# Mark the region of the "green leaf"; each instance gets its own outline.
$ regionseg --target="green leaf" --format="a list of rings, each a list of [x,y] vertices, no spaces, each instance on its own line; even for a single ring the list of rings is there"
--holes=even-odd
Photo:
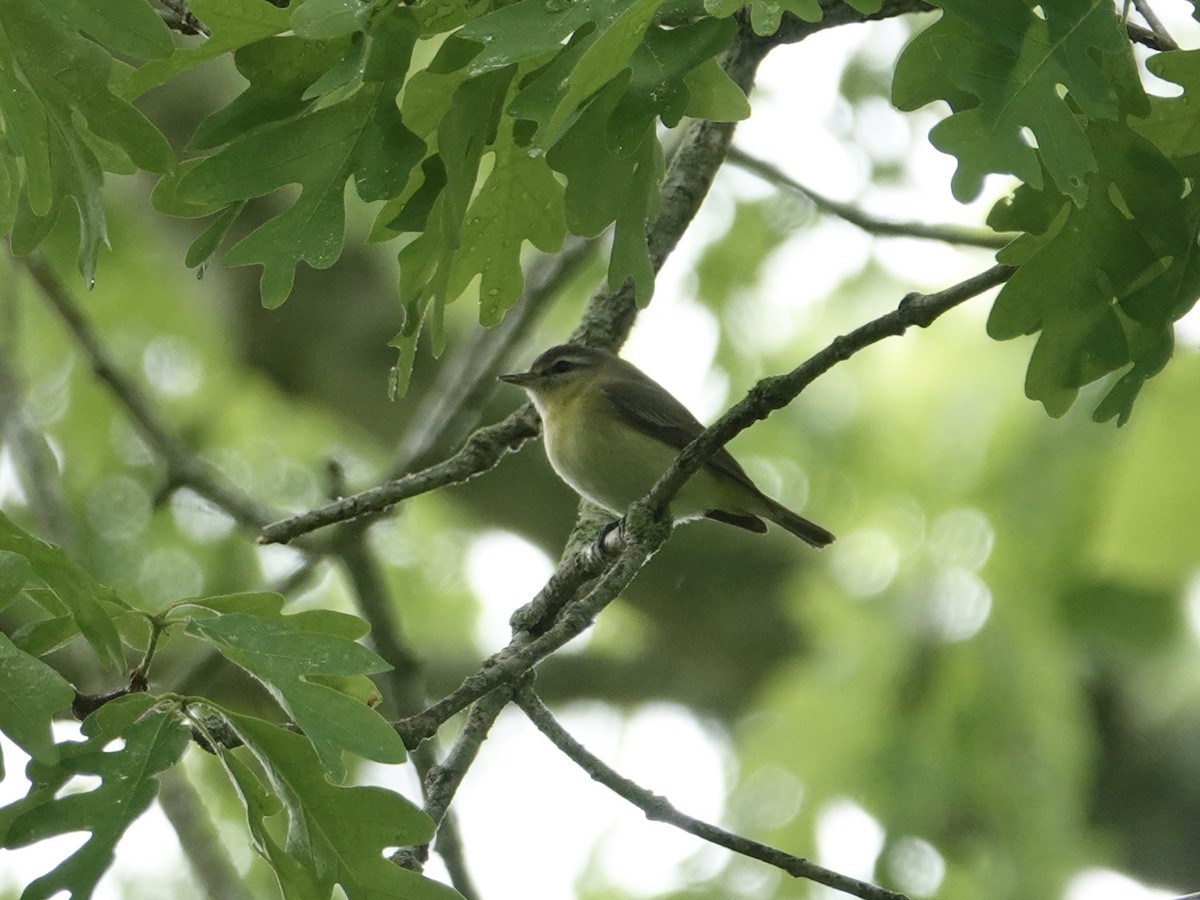
[[[655,281],[646,239],[646,229],[650,220],[657,212],[661,199],[659,188],[664,172],[664,162],[661,148],[651,129],[637,159],[637,167],[631,190],[616,220],[613,245],[608,275],[608,285],[614,290],[628,279],[633,281],[635,299],[639,308],[648,304],[653,294]]]
[[[4,116],[12,147],[21,154],[25,167],[25,187],[18,199],[13,238],[13,251],[23,254],[35,249],[54,224],[67,201],[74,203],[80,218],[79,269],[88,284],[93,280],[99,246],[106,241],[106,222],[100,194],[103,182],[102,162],[113,171],[123,171],[126,159],[149,171],[166,172],[174,166],[174,157],[165,139],[141,113],[109,89],[112,56],[96,43],[84,37],[65,17],[62,7],[31,0],[8,0],[0,6],[0,90],[5,98]],[[112,11],[123,22],[133,8],[127,0]],[[84,25],[95,23],[95,14],[84,14]],[[92,9],[89,5],[72,5],[76,11]],[[98,157],[95,149],[112,145]]]
[[[1170,98],[1150,97],[1151,113],[1146,119],[1132,121],[1133,128],[1150,140],[1168,157],[1177,158],[1190,156],[1200,153],[1200,115],[1196,115],[1200,94],[1200,50],[1159,53],[1149,58],[1146,63],[1148,69],[1160,78],[1181,85],[1184,89],[1182,95]]]
[[[6,823],[4,846],[11,848],[24,847],[53,836],[82,831],[90,833],[87,841],[56,868],[31,882],[21,895],[24,900],[43,900],[65,890],[75,897],[88,897],[112,861],[116,844],[129,826],[149,807],[157,792],[157,775],[175,763],[189,743],[189,734],[175,715],[152,710],[153,698],[133,694],[107,704],[85,722],[86,741],[61,743],[58,763],[45,765],[32,761],[28,769],[31,785],[28,795],[0,813],[0,823]],[[80,774],[100,777],[100,785],[89,792],[59,794],[69,779]],[[120,749],[104,749],[116,738],[124,740]]]
[[[21,651],[35,657],[40,657],[66,644],[79,635],[79,626],[75,619],[67,614],[47,618],[26,624],[12,634],[12,641]]]
[[[369,82],[345,100],[244,134],[181,178],[176,193],[193,202],[234,202],[260,196],[289,184],[301,185],[300,197],[289,210],[253,231],[231,249],[225,261],[231,265],[262,264],[261,290],[264,305],[271,309],[281,304],[290,292],[296,265],[303,261],[318,269],[332,265],[340,254],[344,239],[344,190],[347,179],[354,178],[359,196],[368,202],[397,195],[407,183],[409,171],[424,154],[423,144],[402,122],[395,100],[400,83],[390,80]],[[366,65],[367,73],[390,75],[406,65],[416,36],[415,18],[396,12],[373,38]],[[386,63],[372,63],[372,55],[386,58]]]
[[[49,765],[56,764],[58,757],[57,748],[53,741],[50,728],[53,716],[72,702],[75,692],[65,680],[46,664],[17,648],[8,637],[0,632],[0,729],[37,762]]]
[[[608,144],[609,122],[624,93],[624,84],[615,79],[597,95],[568,132],[546,155],[551,167],[566,177],[565,210],[567,227],[574,235],[596,236],[615,221],[635,189],[639,157],[638,153],[618,155]],[[642,140],[654,140],[652,130],[647,128],[642,133]]]
[[[226,209],[225,205],[220,203],[197,203],[180,196],[178,192],[179,181],[199,164],[201,159],[185,160],[175,171],[159,179],[151,194],[152,205],[158,211],[168,215],[180,218],[195,218],[209,216]]]
[[[559,51],[563,42],[578,30],[588,25],[594,26],[589,38],[592,43],[599,36],[611,31],[633,8],[651,6],[651,0],[578,0],[574,2],[546,2],[542,0],[519,0],[472,21],[458,32],[459,38],[480,44],[483,49],[471,60],[469,73],[473,76]],[[626,18],[620,31],[626,31],[634,22]],[[624,60],[613,60],[617,71]],[[622,59],[627,59],[634,47],[630,46]],[[644,24],[637,31],[639,40]],[[636,13],[635,18],[640,20],[642,13]],[[661,0],[652,3],[657,8]]]
[[[705,19],[697,23],[672,29],[650,28],[630,59],[631,79],[609,122],[607,137],[609,147],[619,155],[630,155],[638,147],[648,125],[659,119],[669,128],[677,125],[690,105],[690,91],[686,80],[689,73],[707,63],[721,71],[716,59],[733,39],[736,29],[731,21]],[[726,77],[727,83],[740,93]]]
[[[290,291],[295,267],[301,260],[318,269],[332,265],[340,254],[344,237],[344,188],[347,178],[358,176],[360,187],[374,187],[374,179],[397,178],[419,159],[422,147],[400,122],[393,96],[377,88],[361,90],[349,100],[244,136],[216,155],[207,159],[181,181],[179,192],[196,201],[235,201],[261,195],[293,182],[302,185],[302,194],[290,210],[257,229],[232,249],[226,261],[231,265],[262,264],[262,302],[270,309],[282,304]],[[368,165],[384,165],[380,173],[369,172]]]
[[[705,11],[714,16],[726,19],[747,5],[750,7],[751,26],[755,34],[762,36],[772,35],[779,29],[784,12],[789,13],[807,22],[820,22],[824,14],[818,0],[751,0],[746,5],[740,0],[704,0]]]
[[[572,120],[578,107],[609,81],[625,69],[639,46],[662,0],[636,0],[611,20],[598,23],[597,29],[585,39],[587,46],[567,79],[567,90],[545,129],[539,130],[538,142],[544,149],[552,146]]]
[[[258,719],[229,714],[229,721],[267,774],[273,792],[282,802],[288,818],[286,852],[280,853],[263,824],[250,826],[257,839],[267,844],[267,858],[276,863],[277,873],[285,857],[294,862],[283,869],[291,883],[304,885],[301,893],[284,893],[289,897],[328,897],[334,885],[340,885],[349,900],[448,900],[461,896],[451,889],[392,863],[383,856],[387,848],[425,843],[433,836],[433,821],[402,796],[379,787],[340,787],[325,779],[315,748],[305,738]],[[250,773],[243,767],[236,769],[236,782],[253,800],[255,815],[261,815],[267,808],[263,791],[249,783]]]
[[[404,745],[394,730],[373,710],[336,689],[310,681],[308,676],[350,676],[386,671],[390,666],[368,649],[342,636],[306,630],[306,622],[293,622],[296,617],[268,618],[240,613],[229,613],[211,618],[193,618],[186,631],[213,644],[227,658],[263,682],[313,744],[326,770],[339,781],[346,774],[340,751],[345,750],[379,762],[396,763],[405,759]]]
[[[524,282],[520,253],[526,240],[544,252],[553,253],[561,249],[566,230],[563,215],[563,190],[542,154],[533,155],[505,140],[494,147],[494,163],[486,181],[472,201],[461,234],[461,244],[451,263],[446,298],[452,298],[462,293],[477,273],[482,275],[480,287],[480,323],[486,326],[495,325],[520,297]]]
[[[233,224],[245,208],[245,201],[227,206],[190,245],[185,256],[185,265],[197,269],[197,277],[202,277],[206,267],[215,257],[220,246],[224,241]]]
[[[22,555],[8,551],[0,551],[0,608],[6,607],[18,594],[24,586],[32,573],[32,569],[27,559]]]
[[[199,150],[210,149],[229,142],[247,132],[271,123],[291,118],[310,107],[312,102],[305,98],[306,91],[345,55],[350,45],[347,40],[318,41],[292,36],[279,36],[261,40],[240,49],[233,55],[237,70],[249,83],[248,87],[226,106],[209,115],[198,127],[189,142],[189,148]]]
[[[124,669],[124,656],[119,635],[111,618],[101,605],[101,600],[115,603],[124,608],[129,608],[111,589],[94,580],[85,570],[69,559],[61,549],[41,541],[24,532],[0,512],[0,550],[8,550],[24,556],[36,574],[65,606],[102,663],[118,670]]]
[[[547,159],[552,168],[566,176],[565,210],[568,229],[574,234],[595,235],[615,221],[616,226],[608,276],[608,284],[615,289],[629,277],[634,280],[636,298],[640,304],[648,302],[653,293],[654,279],[645,237],[647,222],[656,213],[660,200],[659,187],[664,169],[661,149],[652,123],[644,124],[641,136],[626,135],[621,155],[609,146],[609,123],[626,90],[622,79],[614,79],[593,99],[573,126],[548,154]]]
[[[122,72],[118,90],[126,99],[132,99],[190,69],[253,43],[286,31],[291,27],[292,10],[278,7],[263,0],[191,0],[187,8],[211,30],[211,37],[193,47],[178,49],[166,59],[151,61],[137,69]]]
[[[718,122],[730,122],[741,121],[749,117],[751,108],[745,93],[737,86],[714,58],[703,62],[687,74],[684,81],[688,91],[688,102],[683,114],[690,117],[707,119]]]
[[[1078,388],[1108,373],[1133,364],[1096,410],[1098,420],[1116,416],[1123,424],[1143,382],[1163,368],[1172,349],[1172,323],[1191,308],[1200,292],[1200,253],[1191,237],[1200,227],[1200,200],[1187,186],[1185,176],[1148,141],[1120,125],[1097,122],[1088,127],[1089,142],[1105,176],[1089,176],[1087,201],[1082,208],[1066,205],[1047,228],[1046,221],[1053,205],[1024,187],[1000,217],[1035,233],[1006,248],[1000,258],[1022,263],[998,296],[988,322],[988,333],[999,340],[1041,330],[1027,373],[1026,393],[1042,401],[1051,415],[1061,415],[1071,406]]]
[[[146,0],[60,0],[47,6],[56,13],[61,24],[67,29],[74,27],[93,38],[109,51],[141,59],[160,59],[169,56],[175,48],[171,33],[162,19]]]
[[[278,593],[263,591],[238,593],[191,599],[175,604],[172,617],[181,611],[183,615],[187,615],[187,607],[198,606],[220,614],[238,613],[268,618],[279,618],[283,616],[284,597]]]
[[[307,0],[296,9],[292,19],[293,29],[301,38],[324,39],[341,36],[365,29],[370,14],[370,6],[360,0]]]
[[[417,339],[431,307],[433,319],[439,319],[444,304],[457,298],[449,294],[449,280],[453,264],[462,242],[464,221],[471,203],[485,149],[496,140],[502,106],[514,74],[513,67],[492,71],[464,81],[458,86],[437,130],[437,145],[446,180],[444,187],[432,204],[423,233],[403,248],[398,255],[400,266],[399,291],[405,314],[403,329],[390,343],[400,350],[401,364],[393,369],[395,386],[402,392],[406,386]],[[441,350],[434,341],[435,354]]]
[[[268,821],[284,810],[284,805],[274,790],[263,784],[247,764],[234,754],[223,749],[218,751],[218,755],[245,808],[252,845],[269,863],[278,881],[283,896],[289,900],[328,900],[332,887],[327,880],[321,879],[313,869],[289,854],[276,838]]]
[[[983,5],[971,0],[942,0],[943,17],[915,37],[897,62],[892,101],[902,110],[913,110],[938,98],[948,101],[953,113],[930,132],[933,145],[959,159],[952,185],[956,197],[965,202],[977,196],[987,173],[1011,173],[1034,187],[1041,187],[1040,158],[1059,190],[1081,205],[1086,196],[1086,176],[1098,168],[1075,108],[1087,118],[1114,120],[1127,115],[1143,115],[1149,109],[1126,38],[1109,0],[1069,0],[1037,7],[1019,0],[997,0]],[[1023,139],[1023,128],[1036,138],[1037,150]]]

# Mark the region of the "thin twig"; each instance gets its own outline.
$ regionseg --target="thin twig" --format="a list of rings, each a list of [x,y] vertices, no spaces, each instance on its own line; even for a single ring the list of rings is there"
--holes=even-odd
[[[261,544],[286,543],[308,532],[333,524],[384,511],[402,501],[449,485],[462,483],[495,467],[505,455],[517,449],[539,433],[538,418],[530,405],[526,404],[499,422],[475,431],[460,450],[445,460],[420,471],[293,516],[264,525],[258,539]]]
[[[464,482],[495,467],[503,457],[540,433],[540,424],[532,407],[526,404],[502,421],[474,432],[460,451],[445,460],[420,471],[265,526],[259,537],[260,543],[286,543],[307,532],[342,521],[383,512],[399,502],[448,485]],[[733,124],[697,120],[691,123],[663,181],[661,209],[646,231],[652,269],[657,272],[697,212],[719,168],[732,136]],[[622,344],[638,311],[629,282],[614,289],[603,287],[593,295],[571,340],[614,349]],[[727,53],[726,65],[731,77],[746,89],[752,83],[754,70],[769,47],[755,41],[744,30]]]
[[[498,686],[515,682],[552,652],[584,631],[594,619],[627,585],[670,534],[666,510],[670,498],[710,455],[747,426],[790,402],[817,377],[867,347],[886,338],[903,334],[910,326],[926,327],[947,311],[1011,277],[1015,269],[998,265],[935,294],[908,294],[895,309],[836,339],[790,373],[762,380],[743,399],[687,446],[646,496],[627,512],[622,546],[615,557],[598,561],[589,559],[589,549],[580,550],[565,561],[533,603],[516,617],[519,626],[544,628],[544,612],[562,606],[557,618],[539,634],[519,630],[506,647],[491,657],[455,690],[420,713],[396,722],[396,729],[411,748],[437,731],[441,724]],[[581,598],[564,601],[579,586],[599,574],[599,579]]]
[[[1161,49],[1170,50],[1178,50],[1179,46],[1154,11],[1150,5],[1149,0],[1133,0],[1133,4],[1161,44]]]
[[[628,540],[618,556],[605,562],[607,568],[596,584],[581,597],[567,602],[553,624],[538,636],[523,632],[516,634],[507,646],[487,660],[454,691],[418,714],[410,716],[395,723],[396,729],[409,747],[414,747],[435,733],[445,721],[499,687],[516,682],[550,654],[585,631],[604,608],[614,600],[640,570],[651,554],[648,544]],[[666,532],[655,535],[655,549],[666,539]]]
[[[1160,52],[1176,49],[1171,43],[1166,43],[1152,30],[1133,23],[1126,23],[1126,33],[1131,41]]]
[[[177,17],[168,23],[184,34],[211,37],[211,30],[191,12],[185,0],[161,0],[162,5]]]
[[[357,611],[371,626],[370,639],[374,649],[392,668],[385,675],[385,714],[407,714],[420,710],[425,704],[419,659],[403,636],[384,574],[366,542],[365,524],[349,523],[340,529],[332,551],[341,562],[352,586]],[[453,817],[446,815],[438,832],[438,849],[456,890],[469,900],[479,895],[470,877]],[[410,759],[424,784],[438,768],[432,744],[423,744],[412,752]]]
[[[167,484],[172,488],[186,486],[226,512],[243,527],[256,530],[279,516],[276,512],[218,477],[205,462],[187,448],[160,419],[150,400],[135,382],[125,375],[109,354],[69,291],[43,256],[35,254],[23,258],[24,265],[40,288],[43,296],[59,315],[88,359],[97,378],[105,384],[128,413],[145,440],[161,459],[166,469]]]
[[[933,294],[912,293],[903,298],[897,308],[834,340],[830,344],[789,373],[764,379],[755,385],[743,399],[707,428],[683,450],[640,504],[658,518],[681,485],[700,467],[709,456],[750,425],[789,403],[816,378],[863,349],[886,338],[901,335],[911,327],[927,327],[944,313],[971,298],[1006,281],[1017,270],[1010,266],[996,265],[975,276]],[[632,512],[627,517],[628,531],[634,531],[636,515]]]
[[[592,778],[641,810],[649,820],[665,823],[743,856],[757,859],[782,870],[793,877],[807,879],[866,900],[906,900],[905,895],[839,873],[778,849],[744,837],[682,813],[665,798],[652,792],[620,774],[589,751],[563,728],[531,687],[523,686],[515,692],[514,700],[539,731]]]
[[[474,704],[458,737],[443,763],[432,768],[425,776],[423,788],[426,799],[424,810],[440,828],[445,826],[450,805],[467,771],[473,763],[493,724],[512,698],[512,687],[496,691]],[[428,845],[400,849],[391,858],[398,864],[419,872],[428,858]]]
[[[775,166],[732,146],[727,157],[729,162],[758,176],[773,185],[810,201],[817,209],[837,216],[870,234],[884,236],[912,237],[939,241],[951,244],[997,249],[1006,246],[1016,235],[1005,235],[990,231],[962,226],[886,220],[869,215],[853,205],[833,200],[801,184],[788,176]]]

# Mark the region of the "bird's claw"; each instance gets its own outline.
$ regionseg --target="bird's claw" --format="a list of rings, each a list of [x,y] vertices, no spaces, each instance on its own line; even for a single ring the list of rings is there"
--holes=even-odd
[[[624,539],[624,519],[618,519],[609,522],[601,528],[591,548],[592,553],[598,558],[602,558],[618,551]]]

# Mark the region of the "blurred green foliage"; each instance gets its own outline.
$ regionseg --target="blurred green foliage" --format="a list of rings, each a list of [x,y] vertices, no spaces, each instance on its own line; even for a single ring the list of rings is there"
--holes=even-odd
[[[803,856],[814,853],[823,814],[854,802],[883,827],[883,850],[869,877],[917,896],[928,847],[946,866],[936,895],[954,899],[1052,897],[1083,866],[1107,866],[1184,891],[1198,887],[1200,686],[1195,655],[1200,604],[1200,480],[1195,476],[1200,360],[1188,341],[1143,392],[1124,430],[1096,426],[1077,408],[1052,422],[1018,388],[1032,340],[989,342],[984,301],[976,301],[923,331],[876,346],[821,379],[793,405],[738,438],[733,448],[764,486],[836,531],[840,541],[824,555],[801,552],[784,536],[753,537],[706,523],[681,530],[599,622],[586,652],[552,658],[540,669],[539,690],[552,702],[599,701],[625,711],[659,699],[680,703],[727,735],[735,757],[725,825]],[[194,235],[150,206],[148,180],[111,179],[104,207],[83,210],[83,246],[96,253],[100,276],[82,305],[108,348],[189,444],[236,484],[282,510],[308,509],[328,497],[325,460],[337,459],[351,488],[380,479],[440,368],[419,353],[408,399],[386,401],[387,339],[396,324],[395,257],[360,241],[433,215],[436,190],[409,205],[346,206],[347,264],[332,272],[297,267],[289,305],[269,315],[261,307],[256,273],[207,267],[198,282],[182,263]],[[170,492],[160,465],[13,259],[3,260],[0,343],[18,373],[22,412],[52,454],[62,508],[46,520],[7,435],[0,461],[0,506],[137,609],[155,614],[182,598],[285,588],[291,609],[356,611],[346,573],[326,562],[306,572],[296,551],[264,547],[191,491]],[[422,658],[431,695],[448,691],[492,649],[477,633],[486,610],[467,573],[473,546],[497,530],[519,534],[555,558],[570,527],[576,503],[533,446],[474,482],[409,501],[368,536],[405,637]],[[785,370],[912,290],[874,255],[811,303],[767,293],[770,270],[794,257],[820,265],[807,240],[827,226],[809,210],[779,200],[755,201],[719,184],[728,219],[680,278],[690,314],[710,317],[719,335],[713,364],[734,397],[764,374]],[[275,42],[239,57],[252,86],[234,108],[231,72],[196,81],[187,103],[152,90],[140,105],[178,147],[203,123],[215,146],[235,112],[302,102],[303,91],[269,66]],[[594,234],[624,214],[639,224],[658,145],[646,139],[660,110],[643,104],[626,154],[611,153],[612,182],[533,183],[560,204],[571,229]],[[154,691],[198,693],[247,715],[279,716],[265,690],[182,633],[160,651],[151,679]],[[287,18],[258,1],[223,23],[212,0],[192,6],[226,38],[116,75],[122,95],[138,96],[211,54],[282,31]],[[88,694],[117,686],[74,631],[40,631],[49,668],[26,667],[8,677],[63,694],[61,677]],[[537,108],[562,140],[547,154],[556,172],[587,171],[587,146],[607,140],[605,112],[627,95],[611,90],[571,122],[556,104]],[[300,756],[292,737],[258,722],[264,761],[233,776],[252,799],[251,833],[270,849],[277,803],[255,778]],[[191,749],[186,764],[231,845],[244,853],[246,817],[217,761]],[[20,564],[0,562],[1,626],[16,641],[51,610]],[[412,128],[429,138],[466,71],[442,60],[401,101]],[[1023,219],[1030,259],[1081,231],[1027,187],[1006,213]],[[591,284],[573,283],[522,341],[530,352],[569,333]],[[737,116],[728,83],[697,66],[657,81]],[[1181,102],[1159,101],[1137,130],[1174,160],[1195,164],[1193,145],[1170,145]],[[681,891],[681,896],[738,897],[751,862],[732,859]],[[339,20],[332,2],[296,38],[349,53],[355,18]],[[65,217],[46,238],[45,253],[66,273],[81,247],[78,224]],[[889,89],[861,59],[842,78],[853,111]],[[55,765],[44,734],[55,709],[21,706],[37,726],[16,738],[44,765]],[[154,198],[158,208],[184,200],[167,190],[190,179],[195,196],[240,202],[254,192],[204,194],[204,169],[185,169]],[[479,310],[447,307],[444,340],[452,350],[475,335]],[[425,159],[421,185],[457,177],[460,202],[498,199]],[[1042,285],[1017,285],[1009,301],[1030,304],[1003,335],[1029,332]],[[522,242],[497,235],[505,304],[519,289],[511,270]],[[495,84],[492,96],[461,99],[461,129],[482,127],[481,111],[511,86]],[[758,875],[757,898],[809,896],[809,886]],[[470,410],[477,422],[499,419],[519,398],[496,392]],[[254,897],[275,890],[262,861],[241,859]],[[280,222],[283,207],[270,199],[245,206],[249,220]],[[903,183],[903,166],[870,159],[873,176]],[[144,647],[144,623],[117,623],[125,643]],[[1160,57],[1163,74],[1187,84],[1179,54]],[[40,185],[39,201],[75,196],[71,184]],[[1169,336],[1184,290],[1152,326]],[[1108,375],[1083,392],[1093,404],[1120,382]],[[599,871],[580,894],[616,897]],[[562,239],[558,222],[538,222],[546,248]],[[980,254],[957,257],[965,273],[987,265]],[[425,452],[434,459],[454,449],[449,435]],[[225,162],[253,158],[250,137]],[[372,851],[392,838],[378,829],[366,839]],[[1136,207],[1138,183],[1115,193]],[[1050,278],[1071,271],[1044,256]],[[92,239],[103,222],[113,249]],[[289,816],[311,815],[293,796]],[[519,86],[537,101],[534,75]],[[121,50],[153,58],[152,45]],[[586,52],[558,64],[584,67]],[[84,634],[111,649],[112,635]],[[342,187],[321,197],[340,206]],[[450,282],[476,274],[450,268]]]

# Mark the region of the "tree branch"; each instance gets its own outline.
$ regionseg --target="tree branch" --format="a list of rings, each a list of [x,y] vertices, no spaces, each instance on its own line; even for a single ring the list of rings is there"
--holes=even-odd
[[[523,686],[516,691],[514,699],[530,720],[553,744],[592,778],[641,810],[649,820],[665,823],[741,855],[759,860],[780,869],[793,877],[807,879],[866,900],[906,900],[905,895],[847,876],[775,848],[730,832],[711,824],[682,813],[667,800],[621,775],[589,751],[562,727],[531,687]]]
[[[587,629],[598,613],[614,600],[645,563],[651,552],[648,545],[635,540],[629,540],[614,559],[604,561],[605,569],[598,582],[579,598],[568,600],[554,622],[539,635],[519,631],[506,647],[486,660],[477,671],[465,679],[459,688],[421,712],[394,723],[396,729],[410,749],[431,736],[451,717],[499,687],[515,683],[548,655]],[[563,564],[568,570],[580,564],[576,561],[590,552],[582,549]],[[669,525],[653,536],[655,550],[669,535]],[[565,579],[557,585],[564,594],[575,589],[574,579]]]
[[[519,301],[496,326],[476,331],[439,364],[435,382],[423,396],[411,417],[412,425],[403,436],[390,469],[392,479],[401,478],[418,462],[449,436],[458,441],[478,423],[478,413],[482,400],[496,388],[495,376],[510,363],[514,348],[522,341],[528,330],[561,292],[584,268],[595,252],[597,241],[572,238],[558,255],[537,257],[526,272],[526,287]]]
[[[416,654],[404,637],[384,575],[366,540],[366,522],[344,524],[337,532],[331,551],[341,562],[353,589],[356,610],[370,625],[370,641],[374,649],[392,668],[381,676],[385,681],[385,715],[410,714],[423,708],[427,702],[422,685],[422,667]],[[456,822],[452,816],[444,815],[438,830],[438,850],[445,864],[453,886],[468,900],[478,897],[463,855]],[[426,743],[412,751],[410,759],[422,782],[428,804],[426,784],[431,774],[438,768],[433,745]]]
[[[164,21],[172,28],[186,35],[200,35],[206,37],[211,37],[211,30],[192,13],[188,7],[186,0],[160,0],[161,4],[169,11],[170,15],[163,15]]]
[[[1153,10],[1148,0],[1133,0],[1133,4],[1159,42],[1161,50],[1178,50],[1179,46]]]
[[[352,495],[303,513],[265,525],[258,536],[260,544],[285,543],[316,529],[369,514],[380,513],[402,501],[453,484],[462,483],[495,467],[507,453],[514,451],[539,433],[538,419],[531,406],[526,404],[499,422],[475,431],[460,450],[445,460],[420,471]]]
[[[256,530],[277,517],[277,513],[219,478],[204,461],[185,447],[160,419],[151,402],[142,390],[120,370],[81,311],[70,292],[44,258],[36,254],[23,258],[23,263],[41,290],[42,295],[58,314],[88,359],[97,378],[108,387],[116,399],[126,410],[143,437],[164,463],[168,488],[188,487],[226,512],[244,528]]]
[[[790,15],[784,16],[780,27],[774,35],[759,39],[771,46],[796,43],[820,31],[839,26],[886,19],[912,13],[936,11],[936,7],[924,0],[885,0],[877,12],[867,15],[860,13],[843,0],[819,0],[823,15],[819,21],[809,22]]]
[[[951,244],[997,249],[1005,246],[1016,236],[1000,234],[987,230],[961,226],[885,220],[871,216],[851,204],[835,201],[801,184],[788,176],[775,166],[732,146],[727,157],[729,162],[758,176],[776,187],[806,199],[817,209],[835,215],[872,235],[912,237],[939,241]]]
[[[431,768],[424,778],[423,789],[426,799],[424,810],[433,820],[439,831],[445,826],[450,805],[466,773],[474,761],[493,724],[512,697],[513,688],[509,687],[496,691],[474,704],[458,737],[443,763]],[[428,858],[428,844],[415,847],[401,848],[390,858],[399,865],[417,871],[421,870]]]
[[[788,403],[818,376],[865,348],[888,337],[902,335],[910,326],[926,327],[950,309],[1010,278],[1015,268],[998,265],[944,290],[930,295],[908,294],[897,308],[838,338],[791,372],[760,381],[745,397],[683,450],[646,497],[636,503],[626,515],[626,528],[615,557],[596,560],[588,547],[567,557],[533,602],[514,615],[514,624],[520,629],[506,647],[488,659],[454,691],[420,713],[398,721],[395,727],[410,748],[435,733],[444,722],[498,686],[514,683],[549,654],[584,631],[599,612],[621,592],[670,534],[671,524],[665,511],[672,496],[709,456],[749,425]],[[581,598],[571,599],[578,587],[599,575],[599,579]],[[546,619],[556,608],[561,610],[549,625]]]
[[[503,420],[474,432],[462,449],[445,460],[420,471],[265,526],[260,533],[259,543],[285,543],[309,531],[365,515],[380,513],[402,501],[448,485],[464,482],[495,467],[503,457],[540,433],[540,424],[532,407],[526,404]],[[652,269],[657,273],[695,215],[718,170],[732,138],[734,123],[717,123],[697,119],[690,124],[663,180],[661,209],[646,231]],[[594,294],[571,340],[614,349],[622,345],[637,312],[631,284],[626,283],[614,290],[604,287]],[[770,47],[756,40],[744,27],[727,53],[725,64],[732,78],[748,91],[759,62]]]
[[[867,347],[888,337],[899,336],[913,326],[925,328],[947,311],[975,296],[1006,281],[1016,270],[1013,266],[996,265],[979,274],[934,294],[912,293],[904,297],[896,309],[861,326],[848,334],[835,338],[830,344],[789,373],[760,380],[740,401],[684,448],[646,497],[635,506],[644,506],[656,520],[662,517],[670,500],[686,480],[717,450],[750,425],[789,403],[817,377]],[[632,509],[627,516],[627,534],[635,529],[638,516]]]

